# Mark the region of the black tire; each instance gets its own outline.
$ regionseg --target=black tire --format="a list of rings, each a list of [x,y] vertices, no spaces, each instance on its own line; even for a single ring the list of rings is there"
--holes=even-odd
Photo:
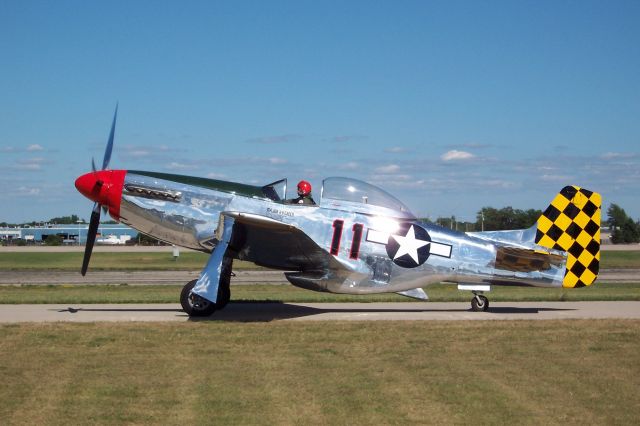
[[[482,295],[478,295],[471,300],[471,305],[472,311],[487,311],[489,307],[489,302],[488,298]]]
[[[180,299],[181,304],[184,311],[186,313],[191,317],[203,317],[212,315],[216,309],[216,304],[209,301],[195,294],[192,294],[191,291],[198,280],[192,280],[184,286],[181,292]]]

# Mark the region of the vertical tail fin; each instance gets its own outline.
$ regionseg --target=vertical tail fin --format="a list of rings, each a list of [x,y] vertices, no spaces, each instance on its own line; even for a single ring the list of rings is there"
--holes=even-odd
[[[567,252],[567,260],[565,274],[563,281],[563,287],[582,287],[592,284],[596,279],[599,271],[600,249],[601,195],[597,193],[575,186],[566,186],[556,196],[537,222],[537,228],[535,243],[544,247]]]

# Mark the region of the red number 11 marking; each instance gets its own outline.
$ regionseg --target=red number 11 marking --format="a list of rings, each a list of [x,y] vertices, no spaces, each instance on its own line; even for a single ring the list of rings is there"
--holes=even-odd
[[[363,224],[355,223],[352,229],[353,233],[353,237],[349,254],[349,259],[358,259],[364,226]],[[337,219],[333,223],[333,232],[330,250],[330,253],[335,256],[339,255],[340,244],[345,221]]]

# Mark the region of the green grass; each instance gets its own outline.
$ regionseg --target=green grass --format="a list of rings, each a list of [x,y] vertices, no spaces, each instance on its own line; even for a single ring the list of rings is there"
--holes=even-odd
[[[635,269],[640,268],[640,251],[601,251],[601,269]]]
[[[201,270],[208,259],[208,254],[197,252],[182,252],[176,262],[170,252],[163,253],[153,252],[141,253],[131,252],[96,252],[92,254],[90,270]],[[0,270],[78,270],[82,262],[83,252],[6,252],[0,254]],[[640,251],[605,251],[601,253],[601,269],[616,268],[640,268]],[[234,269],[240,269],[257,268],[253,263],[234,261]]]
[[[178,324],[105,323],[81,324],[25,324],[0,326],[0,419],[7,425],[38,424],[346,424],[637,424],[640,419],[640,405],[637,394],[640,384],[640,320],[572,320],[568,321],[389,322],[261,323],[190,322]]]
[[[36,285],[25,285],[21,286],[0,286],[0,304],[62,303],[67,304],[90,303],[177,303],[182,286],[170,285],[137,286],[121,285],[50,285],[46,286]],[[569,301],[620,300],[640,300],[640,283],[597,283],[592,286],[580,289],[504,287],[492,286],[492,291],[486,294],[491,301]],[[357,295],[344,295],[314,292],[289,285],[257,285],[232,285],[232,301],[268,301],[310,303],[333,302],[407,302],[416,300],[393,294]],[[456,290],[458,286],[447,284],[437,284],[424,288],[432,301],[469,301],[472,297],[470,292]]]
[[[122,271],[137,270],[202,270],[210,255],[200,252],[181,252],[178,260],[174,260],[172,253],[144,252],[94,252],[91,257],[90,269],[94,271],[101,270],[118,270]],[[0,254],[0,270],[52,270],[77,271],[82,263],[84,254],[80,252],[7,252]],[[234,269],[258,268],[253,263],[237,261],[234,264]]]

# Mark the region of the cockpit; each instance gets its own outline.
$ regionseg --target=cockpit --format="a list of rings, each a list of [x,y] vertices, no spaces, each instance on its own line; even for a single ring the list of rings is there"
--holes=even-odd
[[[320,193],[319,206],[332,209],[353,211],[372,214],[382,214],[410,218],[415,218],[407,206],[390,194],[378,187],[356,179],[340,177],[331,177],[324,180]],[[287,180],[284,179],[262,187],[263,191],[268,198],[280,202],[285,202],[286,196]]]
[[[332,177],[324,180],[321,195],[320,205],[323,207],[336,209],[347,208],[351,210],[366,213],[376,213],[393,214],[413,218],[415,217],[406,205],[390,194],[380,188],[365,182],[356,179],[339,177]]]

